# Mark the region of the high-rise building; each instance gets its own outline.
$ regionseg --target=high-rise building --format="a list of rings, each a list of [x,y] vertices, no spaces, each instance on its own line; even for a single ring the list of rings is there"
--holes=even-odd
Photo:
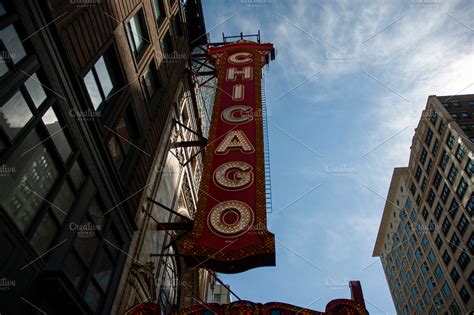
[[[161,304],[165,311],[191,305],[208,296],[198,289],[213,276],[203,269],[186,270],[179,258],[172,239],[179,236],[175,231],[158,228],[161,223],[173,223],[194,215],[203,158],[197,153],[200,147],[180,143],[198,140],[196,134],[206,134],[209,123],[197,82],[193,75],[191,52],[195,46],[205,44],[207,39],[200,0],[102,0],[46,1],[2,0],[0,6],[0,235],[0,312],[7,314],[28,314],[36,312],[51,314],[119,314],[134,304],[149,301]],[[164,208],[179,212],[180,217]]]
[[[408,167],[395,168],[391,182],[373,254],[376,257],[380,257],[393,300],[398,314],[466,314],[474,309],[474,264],[472,260],[474,252],[474,231],[472,220],[474,213],[474,187],[473,183],[474,163],[474,95],[456,95],[452,96],[429,96],[426,107],[413,137]]]

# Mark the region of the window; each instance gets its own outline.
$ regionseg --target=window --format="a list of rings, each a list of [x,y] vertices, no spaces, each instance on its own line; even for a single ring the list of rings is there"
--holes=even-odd
[[[435,126],[438,118],[438,114],[435,112],[434,111],[431,115],[431,116],[430,120],[433,125],[434,126]]]
[[[463,179],[465,178],[461,178],[460,182],[456,190],[456,194],[462,199],[465,194],[467,190],[468,186],[467,182]]]
[[[135,129],[136,130],[133,120],[133,118],[130,107],[125,115],[120,119],[108,143],[109,151],[115,163],[119,168],[122,166],[125,159],[128,155],[132,146],[134,146],[132,142],[136,137]]]
[[[425,139],[425,143],[426,143],[429,148],[432,140],[433,135],[433,131],[429,128],[426,135]]]
[[[158,88],[160,87],[160,83],[158,73],[156,67],[155,61],[152,61],[148,66],[142,76],[142,80],[146,96],[149,101],[154,95]]]
[[[454,283],[457,283],[460,277],[460,276],[455,267],[453,267],[450,273],[451,278],[452,278]]]
[[[441,194],[441,199],[445,205],[447,201],[448,197],[449,199],[450,192],[450,188],[449,190],[448,184],[445,184]]]
[[[474,289],[474,271],[472,272],[471,273],[468,279],[469,283],[470,286],[472,286],[470,287]]]
[[[435,139],[435,140],[432,150],[432,154],[435,155],[437,154],[439,150],[440,144],[438,139]]]
[[[178,13],[172,18],[172,22],[174,34],[176,37],[180,37],[184,35],[183,34],[182,25],[179,13]]]
[[[465,286],[463,286],[460,291],[460,294],[462,299],[464,303],[467,303],[470,299],[470,295],[467,290]]]
[[[426,186],[428,186],[428,181],[426,180],[426,176],[421,183],[421,190],[424,191],[426,190]]]
[[[446,266],[448,266],[448,265],[451,260],[451,258],[447,250],[445,250],[442,256],[442,258]]]
[[[466,165],[465,170],[468,176],[472,176],[474,172],[474,160],[470,159],[469,159]]]
[[[460,103],[457,101],[452,101],[451,104],[452,107],[459,108],[460,107]]]
[[[471,253],[474,253],[474,232],[470,237],[467,244],[469,249]]]
[[[427,156],[427,152],[426,149],[423,148],[422,152],[420,156],[420,161],[422,165],[424,165],[426,161]]]
[[[153,11],[155,19],[159,25],[162,21],[163,21],[166,16],[166,15],[162,0],[152,0],[152,3]]]
[[[449,158],[448,154],[446,150],[443,150],[443,154],[441,159],[440,162],[440,166],[443,170],[446,168],[448,161],[449,163]]]
[[[449,208],[449,211],[450,217],[454,219],[455,216],[458,210],[459,206],[459,205],[455,198],[453,198]]]
[[[460,232],[462,236],[465,232],[469,224],[469,222],[465,215],[463,214],[462,214],[457,226]]]
[[[102,206],[100,206],[98,200],[93,199],[86,214],[81,224],[96,227],[95,229],[79,230],[76,233],[72,248],[65,260],[62,269],[70,280],[83,295],[84,300],[94,312],[98,312],[115,270],[115,263],[117,255],[110,245],[111,243],[120,248],[121,244],[115,235],[111,227],[105,228],[107,219],[103,213]],[[100,235],[97,230],[101,231]],[[101,236],[105,233],[105,237]]]
[[[16,171],[6,176],[1,176],[0,181],[2,189],[0,189],[0,201],[5,210],[11,217],[21,231],[25,232],[30,226],[43,204],[43,200],[38,196],[47,196],[56,181],[59,177],[59,170],[54,161],[52,153],[41,139],[38,133],[33,129],[20,144],[11,160],[17,165]],[[37,144],[33,151],[31,144]]]
[[[429,241],[427,237],[425,236],[427,235],[423,236],[422,243],[423,246],[426,250],[429,246]]]
[[[10,63],[17,64],[21,61],[27,56],[26,52],[22,44],[22,41],[19,36],[14,26],[10,25],[0,30],[0,38],[2,42],[5,47],[6,51],[4,55],[6,54],[6,58],[7,64]],[[8,72],[8,68],[6,64],[2,62],[2,66],[0,68],[0,76],[4,76]]]
[[[458,263],[462,270],[464,271],[470,262],[470,259],[468,255],[463,251],[459,257],[458,259]]]
[[[442,230],[445,236],[447,235],[450,229],[451,225],[451,223],[447,217],[446,217],[444,221],[443,222],[442,226]]]
[[[453,135],[450,133],[449,133],[446,143],[449,148],[452,149],[454,144],[455,139]]]
[[[33,115],[29,107],[27,102],[21,92],[19,91],[11,97],[0,109],[0,124],[2,128],[10,139],[13,140],[26,125],[31,119]]]
[[[474,192],[470,197],[466,205],[466,209],[470,215],[474,215]]]
[[[440,249],[442,245],[442,240],[440,236],[438,234],[435,240],[435,244],[436,244],[438,249]]]
[[[439,133],[442,135],[445,129],[445,125],[443,121],[440,121],[440,123],[438,129]]]
[[[443,212],[443,208],[440,203],[438,203],[435,209],[434,214],[435,217],[438,222]]]
[[[456,157],[458,161],[462,161],[464,154],[464,149],[462,144],[459,144],[456,151]]]
[[[417,181],[419,181],[421,177],[422,173],[422,170],[420,166],[419,167],[418,165],[417,170],[415,174],[415,177]]]
[[[467,124],[459,124],[459,126],[462,130],[466,131],[470,129],[469,128]]]
[[[102,105],[105,100],[110,96],[116,85],[116,81],[115,74],[113,71],[113,67],[111,53],[110,54],[111,48],[106,55],[100,57],[90,71],[86,74],[84,78],[84,82],[91,100],[93,106],[95,110],[98,110]]]
[[[470,117],[470,115],[466,112],[461,112],[461,117],[464,119],[469,119]]]
[[[436,189],[436,190],[438,189],[442,179],[442,177],[439,171],[436,171],[435,177],[434,178],[433,185]]]
[[[132,50],[136,58],[139,59],[148,46],[150,42],[149,41],[148,33],[144,16],[143,10],[141,8],[130,20],[126,25],[129,43]]]
[[[428,217],[429,213],[426,207],[424,207],[422,211],[422,215],[425,221],[426,221],[426,220]]]
[[[416,187],[414,183],[412,183],[410,190],[412,192],[413,196],[416,194]]]
[[[426,171],[428,177],[429,176],[432,170],[433,166],[433,160],[430,158]]]
[[[460,240],[456,233],[453,233],[453,235],[449,244],[450,247],[453,252],[454,253],[458,247],[460,243]]]
[[[430,250],[428,254],[428,257],[431,264],[433,264],[434,263],[436,259],[434,254],[433,251]]]
[[[455,181],[458,171],[458,170],[454,164],[453,164],[450,169],[449,173],[448,174],[448,180],[451,184]]]
[[[457,113],[451,113],[452,118],[456,119],[459,118],[459,114]]]
[[[445,298],[448,299],[449,299],[452,293],[452,292],[448,284],[447,283],[446,281],[442,287],[442,292]]]
[[[59,120],[52,107],[50,107],[44,115],[42,120],[48,130],[50,137],[53,141],[60,154],[62,159],[66,162],[71,155],[72,151],[71,147],[63,129],[60,124]]]
[[[435,269],[434,274],[435,274],[435,278],[439,281],[443,276],[443,273],[440,267],[439,268],[439,264]]]
[[[173,46],[171,37],[169,33],[170,32],[167,32],[161,41],[161,46],[163,54],[165,59],[168,58],[169,55],[172,54],[173,50]]]
[[[31,98],[35,107],[37,108],[41,106],[44,101],[46,100],[47,96],[43,87],[43,86],[36,73],[33,73],[28,79],[25,83],[25,87],[28,93],[28,94]]]

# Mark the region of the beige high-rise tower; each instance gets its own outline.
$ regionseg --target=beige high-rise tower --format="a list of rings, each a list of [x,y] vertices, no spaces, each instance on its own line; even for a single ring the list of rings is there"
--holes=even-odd
[[[399,314],[465,314],[474,309],[474,265],[473,261],[474,241],[472,218],[474,214],[473,174],[474,166],[474,95],[458,95],[454,96],[429,96],[426,107],[413,137],[408,167],[395,168],[391,182],[373,254],[376,257],[380,257],[395,306]]]

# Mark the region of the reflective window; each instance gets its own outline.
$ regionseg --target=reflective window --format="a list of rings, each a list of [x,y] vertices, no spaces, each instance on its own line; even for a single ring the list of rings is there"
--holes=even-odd
[[[50,136],[59,152],[63,161],[67,161],[72,152],[72,150],[64,132],[64,127],[61,127],[60,123],[52,107],[44,114],[43,119],[42,119],[49,132]]]
[[[152,3],[154,15],[156,20],[159,21],[161,20],[166,16],[162,0],[152,0]]]
[[[4,105],[0,107],[0,124],[5,132],[6,132],[10,139],[13,139],[30,120],[33,116],[24,97],[19,90],[15,95],[7,101]]]
[[[94,109],[98,110],[102,104],[111,94],[115,86],[114,75],[112,65],[109,57],[106,53],[106,55],[100,57],[90,71],[86,74],[84,78],[84,82],[91,100]]]
[[[17,33],[13,25],[9,25],[0,31],[0,38],[3,42],[8,52],[8,56],[15,64],[22,60],[26,56],[26,52],[23,47],[22,42]]]
[[[46,100],[47,96],[43,87],[36,73],[33,73],[28,79],[25,83],[25,86],[35,106],[38,107],[42,104],[44,100]]]
[[[133,16],[127,24],[127,31],[129,38],[129,42],[132,49],[135,55],[141,54],[146,47],[148,46],[149,42],[148,34],[143,13],[143,10],[139,10],[135,16]]]
[[[59,227],[50,214],[46,213],[43,219],[35,233],[31,241],[32,246],[37,250],[37,252],[41,254],[47,251],[52,241],[56,235],[59,230]]]
[[[65,182],[62,187],[55,199],[51,208],[59,222],[62,223],[66,217],[70,210],[75,199],[74,194],[69,184]]]
[[[40,208],[54,183],[59,176],[58,170],[54,163],[51,155],[45,147],[37,133],[33,130],[20,145],[11,160],[15,161],[16,171],[7,176],[0,177],[0,198],[2,205],[16,223],[22,232],[25,232]]]
[[[151,99],[156,91],[159,87],[160,84],[156,67],[155,63],[154,61],[150,63],[142,77],[143,84],[144,86],[146,95],[148,99]]]

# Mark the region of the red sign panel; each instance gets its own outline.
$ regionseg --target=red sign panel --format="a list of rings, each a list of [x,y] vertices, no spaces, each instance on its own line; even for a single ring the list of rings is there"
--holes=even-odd
[[[210,130],[205,155],[204,170],[199,195],[198,207],[192,232],[184,241],[184,254],[189,265],[204,266],[216,271],[226,273],[235,273],[262,266],[275,266],[275,252],[274,235],[266,229],[266,210],[261,93],[261,68],[269,60],[268,56],[273,48],[273,44],[262,44],[246,41],[239,41],[208,49],[208,53],[214,62],[218,73],[218,79]]]

